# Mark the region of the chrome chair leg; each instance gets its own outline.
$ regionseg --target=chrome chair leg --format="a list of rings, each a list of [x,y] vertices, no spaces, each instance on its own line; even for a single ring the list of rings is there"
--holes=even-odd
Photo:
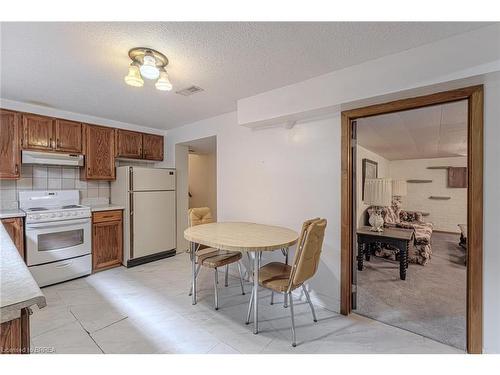
[[[296,339],[295,328],[294,315],[293,300],[292,293],[288,293],[290,302],[291,321],[292,325],[292,346],[295,347],[296,347]]]
[[[288,294],[286,293],[284,293],[284,298],[283,307],[286,308],[288,307]]]
[[[246,295],[245,294],[243,283],[243,277],[242,273],[241,266],[240,262],[238,260],[237,265],[240,277],[240,283],[242,294],[242,295]]]
[[[219,307],[218,302],[218,290],[217,286],[218,282],[218,272],[217,268],[214,268],[214,282],[215,300],[215,310],[218,310]]]
[[[314,308],[312,303],[308,292],[307,289],[303,283],[302,288],[303,290],[312,313],[314,323],[315,322],[317,322],[317,319]]]
[[[273,305],[274,303],[274,291],[271,291],[271,300],[270,305]]]
[[[196,279],[198,275],[201,267],[201,265],[198,265],[195,272],[195,277]],[[188,295],[191,296],[192,294],[193,286],[191,285]]]
[[[225,285],[223,286],[228,287],[228,277],[229,269],[229,265],[226,265],[225,268]]]
[[[247,316],[245,324],[248,325],[250,323],[250,319],[252,308],[253,303],[254,289],[252,288],[251,296],[250,299],[248,309]]]

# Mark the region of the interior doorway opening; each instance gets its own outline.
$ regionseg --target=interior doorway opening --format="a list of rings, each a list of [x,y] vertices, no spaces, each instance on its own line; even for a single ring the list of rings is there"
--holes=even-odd
[[[217,218],[217,140],[216,136],[212,136],[179,143],[175,145],[175,164],[177,175],[177,250],[188,250],[188,243],[184,238],[183,232],[188,226],[188,209],[196,207],[209,207],[216,222]]]
[[[357,224],[353,281],[357,291],[353,295],[353,308],[357,313],[461,349],[466,350],[466,295],[467,207],[467,139],[468,106],[466,100],[458,101],[374,116],[357,118],[352,124],[355,129],[355,210]],[[374,232],[371,224],[376,216],[377,207],[384,222],[379,232]]]
[[[467,122],[467,178],[468,182],[467,197],[467,250],[466,254],[467,270],[467,303],[466,308],[467,352],[472,353],[481,353],[483,349],[483,325],[482,321],[483,307],[482,293],[483,265],[483,146],[483,86],[480,85],[438,93],[359,108],[342,112],[342,160],[341,217],[342,221],[341,242],[341,313],[347,315],[353,311],[353,294],[357,290],[353,283],[355,275],[353,271],[357,224],[355,210],[355,156],[355,124],[357,119],[458,101],[467,100],[468,115]]]

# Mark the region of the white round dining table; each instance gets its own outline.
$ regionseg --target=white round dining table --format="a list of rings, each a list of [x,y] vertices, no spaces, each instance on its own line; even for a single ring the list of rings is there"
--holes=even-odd
[[[196,253],[200,246],[203,245],[222,250],[246,252],[252,255],[254,265],[253,280],[253,290],[252,295],[253,301],[254,333],[258,334],[258,299],[259,275],[260,261],[262,252],[278,250],[286,250],[297,242],[298,238],[297,232],[287,228],[276,226],[245,222],[218,222],[189,227],[184,232],[184,238],[190,242],[190,253],[192,265],[192,304],[196,305]]]

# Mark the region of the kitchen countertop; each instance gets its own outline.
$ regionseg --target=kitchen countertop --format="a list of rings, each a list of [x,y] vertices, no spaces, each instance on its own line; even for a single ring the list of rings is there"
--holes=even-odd
[[[0,224],[0,272],[1,276],[0,281],[0,324],[20,317],[21,310],[36,304],[40,308],[46,307],[46,298],[33,278],[24,261],[21,257],[16,247],[2,224]]]
[[[0,219],[10,218],[17,217],[25,217],[26,215],[24,211],[17,209],[11,209],[9,210],[0,210]]]
[[[111,204],[99,204],[97,205],[89,205],[89,208],[90,206],[92,212],[104,211],[117,210],[123,210],[125,207],[117,205]]]

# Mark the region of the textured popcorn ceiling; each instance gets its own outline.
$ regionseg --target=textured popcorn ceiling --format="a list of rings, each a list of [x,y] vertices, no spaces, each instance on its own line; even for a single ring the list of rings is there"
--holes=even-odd
[[[358,142],[361,146],[389,160],[417,159],[467,156],[467,100],[462,101],[388,114],[359,119],[357,120],[358,130],[357,136]]]
[[[167,129],[237,109],[236,100],[369,60],[395,53],[484,26],[480,23],[170,23],[1,23],[1,98],[45,105],[60,109],[158,128]],[[137,46],[144,46],[161,50],[170,60],[168,71],[175,91],[194,84],[203,88],[204,92],[188,97],[156,90],[152,81],[146,81],[144,88],[127,87],[123,81],[129,63],[128,50]]]

